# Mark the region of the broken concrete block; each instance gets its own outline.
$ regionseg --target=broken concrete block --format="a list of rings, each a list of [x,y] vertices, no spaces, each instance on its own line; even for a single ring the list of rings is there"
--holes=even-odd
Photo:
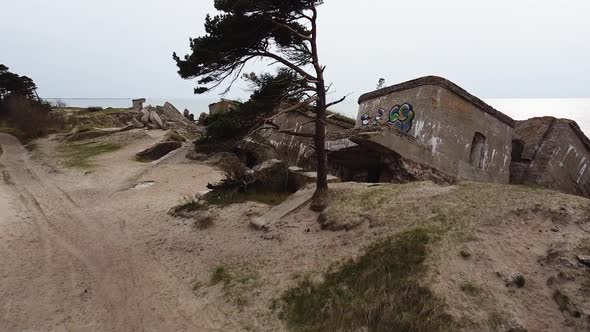
[[[317,181],[317,172],[306,172],[301,169],[297,167],[289,167],[289,179],[290,183],[289,186],[294,190],[298,190],[304,187],[309,184],[315,184]],[[341,179],[332,175],[328,175],[328,183],[340,183]]]
[[[253,188],[268,191],[275,191],[280,192],[286,189],[288,178],[288,172],[286,163],[277,159],[270,159],[256,166],[253,170],[253,175],[256,182],[252,184]]]
[[[579,262],[589,268],[590,268],[590,255],[578,255],[577,258]]]
[[[148,110],[145,108],[143,108],[140,113],[141,113],[142,116],[140,120],[145,124],[147,124],[148,123],[150,118],[150,114]]]
[[[123,127],[116,131],[118,132],[122,132],[134,129],[137,128],[132,124],[128,124],[127,126]]]
[[[155,124],[160,128],[164,128],[165,125],[159,115],[154,111],[150,111],[150,113],[149,118],[151,122]]]
[[[166,102],[163,107],[158,107],[161,112],[161,114],[165,115],[165,117],[172,121],[182,121],[184,120],[184,116],[182,114],[175,106],[168,102]]]
[[[132,118],[131,121],[132,125],[136,128],[144,128],[145,126],[145,124],[144,123],[140,121],[135,118]]]
[[[179,142],[169,141],[164,141],[166,142],[161,142],[145,150],[138,153],[137,154],[138,159],[142,161],[151,161],[158,160],[172,151],[179,149],[183,145]]]
[[[250,226],[258,230],[265,230],[269,228],[269,226],[265,219],[260,217],[258,218],[253,218],[250,222]]]

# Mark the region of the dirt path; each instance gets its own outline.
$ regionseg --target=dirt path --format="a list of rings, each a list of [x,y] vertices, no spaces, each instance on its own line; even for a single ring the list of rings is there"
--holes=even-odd
[[[12,136],[0,133],[0,144],[5,152],[0,158],[4,180],[0,185],[0,331],[60,331],[83,330],[116,331],[207,331],[232,329],[228,324],[225,314],[192,294],[189,286],[178,278],[146,250],[145,246],[130,233],[125,225],[126,218],[119,215],[119,209],[110,209],[108,204],[93,204],[106,198],[113,193],[96,187],[89,195],[76,189],[80,184],[75,181],[60,181],[60,177],[31,159],[21,144]],[[121,178],[107,181],[110,189]]]

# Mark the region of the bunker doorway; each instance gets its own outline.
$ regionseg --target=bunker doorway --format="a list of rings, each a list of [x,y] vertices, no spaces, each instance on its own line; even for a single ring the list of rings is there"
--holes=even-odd
[[[484,162],[486,150],[486,137],[482,133],[476,132],[473,139],[471,147],[470,158],[470,164],[475,167],[482,169],[484,168]]]

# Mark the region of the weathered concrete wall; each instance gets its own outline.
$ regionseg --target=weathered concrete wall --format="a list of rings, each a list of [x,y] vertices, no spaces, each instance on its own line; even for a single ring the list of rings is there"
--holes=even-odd
[[[511,143],[513,132],[511,119],[495,110],[450,82],[439,78],[424,78],[415,81],[411,84],[404,83],[392,90],[361,97],[357,123],[358,127],[384,126],[390,129],[367,138],[388,148],[413,161],[425,164],[462,179],[478,181],[508,183],[511,157]],[[471,161],[472,145],[476,133],[481,133],[486,139],[481,151],[481,160],[475,163]],[[404,133],[412,139],[404,139],[398,132]]]
[[[313,144],[312,139],[305,137],[300,137],[287,134],[277,133],[273,133],[269,138],[272,145],[276,147],[280,159],[284,161],[290,166],[299,166],[309,170],[315,168],[315,151],[312,147]],[[311,114],[294,112],[290,112],[276,117],[274,121],[281,129],[294,131],[298,133],[313,134],[315,131],[315,125]],[[328,133],[335,132],[351,128],[355,125],[352,122],[340,117],[333,117],[327,121],[326,132]]]
[[[534,184],[568,193],[590,197],[590,170],[588,169],[590,161],[590,143],[584,134],[579,129],[576,123],[570,120],[547,117],[530,119],[525,121],[519,121],[516,127],[516,136],[526,144],[522,156],[522,161],[513,163],[513,169],[520,169],[518,176],[513,176],[513,183]]]
[[[209,105],[209,115],[216,115],[221,114],[237,109],[238,105],[238,102],[230,100],[222,99],[221,100],[221,101]]]

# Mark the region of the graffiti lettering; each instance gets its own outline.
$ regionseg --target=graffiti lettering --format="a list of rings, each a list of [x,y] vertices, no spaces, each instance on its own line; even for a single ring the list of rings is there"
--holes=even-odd
[[[371,118],[369,114],[370,113],[366,113],[361,116],[361,123],[363,127],[368,127],[371,122]]]
[[[415,114],[411,105],[407,103],[399,106],[398,105],[394,106],[390,112],[389,119],[387,122],[388,125],[392,126],[401,131],[405,133],[408,133],[412,127]]]
[[[412,106],[408,102],[403,104],[394,106],[389,113],[386,124],[395,128],[405,133],[408,133],[412,127],[415,114]],[[361,126],[366,127],[373,126],[371,127],[381,126],[386,111],[382,108],[379,108],[373,118],[369,111],[361,116]]]

